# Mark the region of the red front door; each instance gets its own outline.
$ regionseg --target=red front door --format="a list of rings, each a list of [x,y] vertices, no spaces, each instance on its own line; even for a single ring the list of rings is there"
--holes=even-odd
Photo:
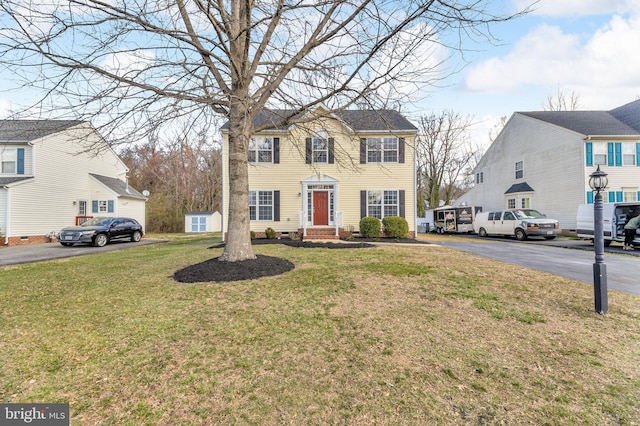
[[[329,225],[328,218],[329,205],[328,200],[328,192],[324,191],[319,192],[314,190],[313,195],[313,225]]]

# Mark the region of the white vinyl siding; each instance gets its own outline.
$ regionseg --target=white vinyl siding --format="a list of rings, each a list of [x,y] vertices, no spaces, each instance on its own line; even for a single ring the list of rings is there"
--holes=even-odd
[[[126,167],[110,148],[103,149],[98,153],[86,150],[91,146],[103,146],[103,142],[96,132],[83,125],[33,141],[33,147],[25,147],[25,176],[34,176],[34,179],[11,187],[11,236],[44,235],[75,224],[75,218],[78,214],[78,199],[88,199],[87,210],[91,210],[91,200],[104,200],[115,199],[114,193],[91,177],[90,173],[122,179],[126,171]],[[123,204],[136,215],[127,215],[136,219],[145,225],[144,200],[127,199],[118,202],[114,208],[115,212],[124,215],[121,209]]]

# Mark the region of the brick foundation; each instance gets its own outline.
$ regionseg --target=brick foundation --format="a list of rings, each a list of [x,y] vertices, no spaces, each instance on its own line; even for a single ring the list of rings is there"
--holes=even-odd
[[[57,242],[57,239],[52,239],[44,235],[37,235],[35,236],[13,237],[8,237],[8,246],[24,245]],[[4,244],[4,238],[1,243]]]

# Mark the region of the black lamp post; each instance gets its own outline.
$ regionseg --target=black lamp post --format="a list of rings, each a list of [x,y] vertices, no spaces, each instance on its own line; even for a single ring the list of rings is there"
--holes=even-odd
[[[605,189],[608,183],[607,174],[600,170],[599,164],[596,170],[590,176],[589,181],[589,185],[595,193],[594,204],[594,236],[595,262],[593,266],[595,305],[595,309],[598,314],[606,314],[608,311],[607,280],[606,265],[604,262],[604,244],[603,221],[603,203],[601,191]]]

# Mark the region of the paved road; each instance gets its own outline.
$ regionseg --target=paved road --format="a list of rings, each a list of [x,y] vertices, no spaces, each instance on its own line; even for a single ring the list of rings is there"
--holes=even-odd
[[[536,241],[518,242],[510,240],[466,236],[462,238],[452,238],[450,242],[443,238],[430,242],[441,245],[542,271],[577,280],[593,285],[593,265],[595,258],[593,246],[590,242],[581,240]],[[631,294],[640,295],[640,248],[634,252],[626,252],[616,245],[606,248],[605,261],[607,268],[607,280],[608,288]]]
[[[139,242],[115,242],[102,247],[94,247],[87,245],[75,245],[71,247],[64,247],[57,243],[35,244],[5,247],[0,247],[0,266],[4,266],[69,257],[119,250],[163,242],[162,240],[153,240],[144,238]]]

